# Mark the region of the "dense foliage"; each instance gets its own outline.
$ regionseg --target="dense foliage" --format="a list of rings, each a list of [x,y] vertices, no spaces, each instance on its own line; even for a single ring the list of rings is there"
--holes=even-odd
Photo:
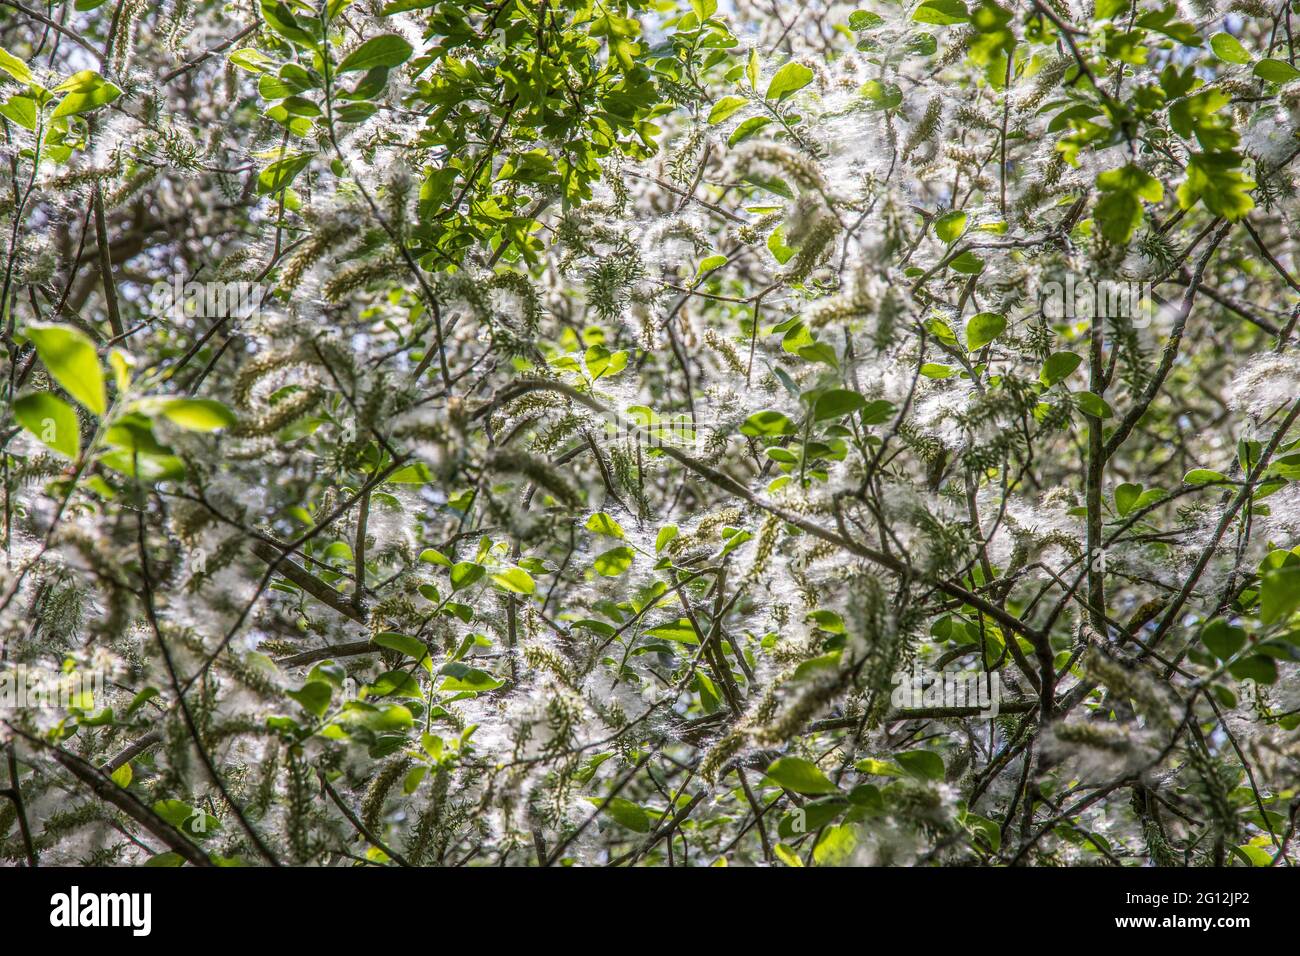
[[[52,707],[0,700],[0,856],[9,863],[419,865],[1291,865],[1300,773],[1300,388],[1297,172],[1300,90],[1290,4],[1255,0],[866,0],[860,5],[701,0],[168,0],[0,0],[4,371],[0,673],[41,672],[80,689]],[[977,675],[983,698],[940,693],[955,672]]]

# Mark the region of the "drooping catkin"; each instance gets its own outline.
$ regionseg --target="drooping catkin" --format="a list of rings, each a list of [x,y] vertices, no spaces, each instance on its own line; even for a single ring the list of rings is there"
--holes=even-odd
[[[924,114],[913,126],[909,132],[902,151],[901,157],[904,162],[909,161],[917,149],[933,140],[942,129],[942,97],[934,96],[928,101]]]

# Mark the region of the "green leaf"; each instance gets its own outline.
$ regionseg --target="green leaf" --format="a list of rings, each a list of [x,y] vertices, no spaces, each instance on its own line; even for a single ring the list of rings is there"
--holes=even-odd
[[[802,860],[792,848],[782,843],[778,843],[773,848],[774,853],[786,866],[794,868],[802,868],[804,865]]]
[[[778,411],[763,411],[749,416],[741,427],[740,432],[744,435],[751,437],[774,437],[797,433],[798,429],[788,417]]]
[[[481,692],[488,691],[501,687],[504,683],[485,671],[471,667],[461,662],[454,662],[444,665],[439,671],[439,675],[447,675],[439,689],[443,691],[470,692]]]
[[[728,138],[728,146],[733,147],[746,140],[771,123],[771,117],[755,116],[742,121]]]
[[[1229,666],[1229,673],[1234,677],[1240,680],[1252,680],[1257,683],[1266,685],[1275,683],[1279,677],[1276,661],[1271,657],[1261,654],[1256,654],[1249,657],[1236,661]]]
[[[66,93],[52,114],[53,119],[91,111],[115,100],[121,96],[121,90],[94,71],[84,70],[75,74],[55,88],[55,92]]]
[[[931,751],[923,750],[916,750],[895,754],[895,760],[908,774],[923,780],[939,781],[943,779],[945,772],[944,764],[939,755]]]
[[[742,97],[732,96],[726,96],[717,102],[710,111],[708,118],[709,124],[717,124],[723,122],[745,106],[748,101]]]
[[[1080,356],[1071,352],[1058,352],[1050,355],[1044,364],[1040,374],[1040,381],[1049,387],[1065,379],[1077,369],[1082,360]]]
[[[340,74],[350,72],[367,71],[376,67],[391,68],[399,66],[407,61],[413,53],[413,48],[404,38],[396,34],[384,34],[370,39],[344,58],[335,71]]]
[[[1263,59],[1256,63],[1252,71],[1255,76],[1268,82],[1284,84],[1300,77],[1300,70],[1283,60],[1269,58]]]
[[[1126,516],[1133,508],[1140,498],[1142,491],[1142,484],[1122,483],[1114,490],[1114,499],[1117,511],[1120,516]]]
[[[897,84],[875,80],[869,80],[859,89],[859,93],[871,103],[873,109],[880,110],[891,110],[896,109],[901,105],[903,98],[902,90]]]
[[[287,156],[272,163],[259,173],[256,190],[261,195],[272,195],[281,191],[288,187],[300,172],[310,164],[312,157],[309,153]]]
[[[1241,650],[1247,640],[1247,632],[1239,627],[1231,626],[1224,618],[1216,618],[1205,625],[1201,632],[1201,639],[1205,646],[1218,660],[1225,661]]]
[[[590,516],[585,524],[586,530],[602,535],[619,539],[623,539],[625,535],[621,525],[605,512],[599,512]]]
[[[802,794],[827,794],[839,792],[835,784],[814,764],[807,760],[796,757],[780,757],[767,768],[766,776],[783,788]]]
[[[475,584],[485,575],[486,571],[482,565],[470,562],[460,562],[451,569],[450,579],[453,587],[453,592],[462,590]]]
[[[227,58],[230,63],[238,67],[256,75],[268,72],[275,68],[276,61],[258,49],[245,47],[238,49],[229,54]]]
[[[1235,37],[1223,32],[1217,32],[1210,37],[1210,46],[1217,57],[1226,62],[1241,65],[1251,62],[1251,55]]]
[[[874,28],[884,23],[884,18],[874,12],[863,10],[856,10],[848,17],[848,28],[854,32],[863,32]]]
[[[953,367],[943,364],[926,362],[922,364],[919,371],[922,376],[932,379],[945,379],[950,377],[957,372]]]
[[[536,587],[534,579],[522,568],[515,567],[502,570],[491,575],[492,582],[502,589],[515,593],[524,594],[533,594]]]
[[[208,399],[181,398],[169,400],[162,406],[161,413],[169,420],[189,430],[209,432],[233,426],[237,421],[235,415],[221,402]]]
[[[133,770],[129,762],[121,765],[109,776],[120,788],[128,788],[133,778]]]
[[[315,47],[316,39],[307,30],[300,26],[295,16],[286,3],[281,0],[261,0],[261,9],[262,17],[268,27],[275,33],[297,45],[311,48]]]
[[[298,702],[303,708],[317,717],[323,717],[328,709],[331,699],[333,690],[330,684],[324,681],[317,681],[313,680],[306,683],[299,689],[287,692],[286,696]]]
[[[1250,192],[1255,188],[1256,183],[1241,172],[1242,162],[1241,156],[1237,152],[1207,153],[1194,152],[1190,156],[1187,164],[1185,181],[1178,187],[1177,196],[1181,209],[1190,209],[1200,199],[1209,211],[1230,221],[1239,220],[1255,206]]]
[[[0,48],[0,69],[21,83],[29,85],[36,85],[36,81],[27,64],[4,48]]]
[[[423,694],[418,683],[412,675],[404,670],[384,672],[372,683],[365,686],[365,696],[377,698],[397,697],[401,698],[422,699]]]
[[[965,230],[968,218],[966,213],[956,210],[947,213],[937,219],[934,224],[936,236],[946,244],[950,244],[962,235]]]
[[[813,851],[814,861],[820,866],[837,866],[848,863],[857,844],[856,828],[846,823],[825,828]]]
[[[1226,481],[1226,476],[1219,472],[1207,469],[1194,469],[1186,473],[1183,480],[1185,484],[1192,485],[1201,485]]]
[[[0,105],[0,114],[18,125],[30,131],[36,131],[38,111],[35,100],[31,96],[15,95]]]
[[[682,618],[674,622],[666,622],[647,629],[645,633],[648,637],[657,638],[690,645],[699,645],[699,639],[693,627],[688,619]]]
[[[1142,221],[1143,209],[1142,201],[1158,202],[1164,197],[1163,188],[1159,181],[1132,163],[1119,169],[1102,172],[1095,181],[1102,195],[1094,207],[1094,218],[1106,240],[1119,245],[1126,244]]]
[[[662,552],[665,546],[673,539],[679,535],[679,529],[674,525],[669,525],[660,529],[656,536],[655,549],[656,553]]]
[[[432,477],[427,465],[417,461],[396,470],[385,479],[385,483],[398,484],[424,484],[430,481]]]
[[[429,651],[424,642],[415,637],[395,632],[387,631],[378,634],[372,639],[374,643],[382,647],[388,648],[419,661],[430,655]]]
[[[593,563],[594,569],[600,574],[607,577],[617,577],[626,572],[633,562],[634,554],[631,548],[625,546],[615,548],[605,552],[597,557]]]
[[[1266,626],[1287,617],[1300,605],[1300,564],[1293,564],[1265,572],[1261,584],[1260,619]]]
[[[652,827],[652,821],[644,809],[638,805],[626,799],[615,797],[606,802],[602,811],[621,825],[638,833],[649,833]],[[599,798],[590,798],[592,803],[598,805],[602,802]]]
[[[1006,317],[997,313],[987,312],[981,312],[971,318],[966,327],[967,351],[973,352],[989,344],[1005,331],[1007,324]]]
[[[80,453],[80,429],[76,414],[72,407],[47,391],[22,396],[14,404],[15,417],[19,424],[48,447],[72,460],[76,460]]]
[[[814,75],[811,69],[797,62],[789,62],[780,68],[769,82],[765,96],[766,100],[774,100],[779,103],[796,93],[810,83]]]
[[[98,416],[103,416],[107,406],[104,379],[96,354],[95,347],[89,337],[76,328],[60,325],[32,325],[27,327],[26,334],[34,345],[41,360],[57,383],[82,405]]]
[[[814,402],[813,417],[816,422],[842,417],[862,408],[868,403],[861,394],[848,389],[832,388],[816,394]]]
[[[1099,396],[1089,391],[1075,393],[1075,398],[1080,408],[1087,414],[1095,418],[1104,419],[1112,416],[1113,412],[1109,405]]]
[[[913,16],[913,21],[941,25],[949,25],[968,22],[970,18],[969,10],[963,0],[926,0],[918,8]]]
[[[971,275],[976,275],[983,271],[984,265],[983,261],[971,252],[967,250],[951,260],[948,264],[949,268],[962,274]]]

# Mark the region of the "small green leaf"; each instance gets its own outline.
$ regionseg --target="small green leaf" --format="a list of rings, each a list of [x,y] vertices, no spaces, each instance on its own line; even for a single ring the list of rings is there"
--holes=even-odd
[[[733,147],[739,144],[754,135],[772,122],[770,117],[756,116],[746,119],[738,125],[728,138],[728,146]]]
[[[839,792],[835,784],[812,762],[798,757],[780,757],[767,768],[766,776],[782,787],[800,794],[827,794]]]
[[[957,256],[948,263],[948,267],[961,274],[976,275],[983,271],[984,262],[968,250]]]
[[[227,58],[230,63],[246,71],[256,75],[269,72],[274,69],[276,61],[261,51],[250,47],[244,47],[230,53]]]
[[[941,25],[950,25],[970,21],[970,12],[963,0],[926,0],[917,9],[913,16],[913,21]]]
[[[946,244],[950,244],[962,235],[965,230],[968,218],[966,213],[958,210],[953,210],[936,219],[934,226],[937,237]]]
[[[72,460],[76,460],[80,453],[80,430],[76,414],[72,407],[47,391],[22,396],[14,404],[15,417],[20,425],[48,447]]]
[[[298,174],[310,164],[312,158],[311,154],[299,154],[284,157],[272,163],[259,173],[256,190],[260,195],[273,195],[287,188]]]
[[[1240,680],[1252,680],[1259,684],[1274,684],[1279,677],[1276,661],[1271,657],[1261,654],[1256,654],[1237,661],[1229,665],[1229,673],[1234,677]]]
[[[709,124],[717,124],[723,122],[745,106],[748,101],[741,97],[733,96],[726,96],[717,102],[710,111],[708,118]]]
[[[36,81],[27,64],[4,48],[0,48],[0,70],[7,73],[20,83],[31,85],[35,85]]]
[[[81,404],[98,416],[103,416],[107,406],[104,378],[96,354],[95,347],[89,337],[76,328],[59,325],[32,325],[27,327],[26,334],[34,345],[41,360],[57,383]]]
[[[299,703],[304,709],[318,717],[323,717],[329,706],[333,691],[331,685],[324,681],[317,681],[313,680],[306,683],[299,689],[287,692],[287,696]]]
[[[621,525],[605,512],[599,512],[590,516],[585,524],[586,530],[601,535],[619,539],[623,539],[625,535]]]
[[[623,546],[615,548],[605,552],[597,557],[593,563],[594,569],[600,574],[607,577],[617,577],[626,572],[633,562],[634,554],[631,548]]]
[[[453,587],[453,591],[459,591],[471,586],[477,582],[485,575],[486,571],[482,565],[470,562],[460,562],[451,569],[450,579]]]
[[[656,537],[655,547],[656,553],[662,552],[665,546],[674,538],[678,536],[680,530],[674,525],[669,525],[660,529]]]
[[[180,398],[167,401],[162,407],[161,413],[169,420],[189,430],[209,432],[233,426],[237,421],[235,415],[221,402],[207,399]]]
[[[849,389],[833,388],[821,392],[816,395],[814,402],[814,421],[822,421],[837,418],[847,415],[864,407],[867,403],[866,399],[860,394]]]
[[[652,827],[651,819],[644,809],[638,805],[626,799],[615,797],[605,803],[602,812],[609,816],[621,825],[638,833],[649,833]],[[598,805],[602,802],[599,798],[590,798],[591,802]]]
[[[390,68],[399,66],[407,61],[413,53],[413,48],[404,38],[396,34],[385,34],[369,39],[343,59],[336,69],[336,73],[361,72],[379,67]]]
[[[943,762],[939,755],[931,751],[925,750],[916,750],[896,754],[895,759],[900,766],[912,776],[925,780],[938,781],[943,779],[945,771]]]
[[[439,689],[444,691],[469,692],[481,692],[488,691],[501,687],[503,683],[487,672],[459,662],[445,664],[438,673],[447,677]]]
[[[1091,392],[1085,391],[1074,394],[1078,405],[1086,414],[1099,419],[1104,419],[1112,416],[1113,412],[1109,405],[1099,396]]]
[[[820,866],[838,866],[848,863],[857,844],[857,836],[855,828],[847,823],[827,827],[823,830],[813,852],[814,861]]]
[[[119,88],[92,70],[84,70],[75,74],[55,88],[55,92],[61,92],[66,94],[55,109],[51,118],[56,118],[88,112],[113,101],[120,97],[122,92]]]
[[[1253,68],[1253,74],[1257,77],[1266,81],[1280,84],[1284,84],[1300,77],[1300,70],[1283,60],[1269,58],[1258,61]]]
[[[1251,62],[1251,55],[1235,37],[1223,32],[1217,32],[1210,37],[1210,46],[1217,57],[1226,62],[1241,65]]]
[[[536,586],[534,579],[523,568],[515,567],[493,573],[490,578],[494,584],[507,591],[520,594],[534,594]]]
[[[31,96],[15,95],[0,105],[0,115],[12,121],[18,125],[30,131],[36,131],[38,113],[35,100]]]
[[[1262,622],[1267,625],[1289,616],[1300,604],[1300,564],[1292,564],[1265,572],[1261,585],[1261,596],[1260,617]]]
[[[1081,363],[1081,357],[1073,352],[1058,352],[1050,355],[1044,364],[1040,374],[1040,381],[1049,387],[1063,380],[1075,371]]]
[[[374,644],[394,650],[418,661],[429,655],[429,651],[424,642],[415,637],[395,632],[381,632],[372,639]]]
[[[1205,625],[1200,636],[1207,649],[1220,661],[1228,660],[1243,647],[1247,640],[1247,634],[1244,629],[1230,625],[1224,618],[1216,618]]]
[[[1114,499],[1117,511],[1120,516],[1126,516],[1133,508],[1141,496],[1142,490],[1142,484],[1122,483],[1114,490]]]
[[[109,776],[118,786],[125,789],[129,786],[133,779],[133,770],[130,762],[122,764]]]
[[[780,68],[769,82],[765,98],[780,103],[810,83],[814,74],[808,67],[796,62],[789,62]]]
[[[432,548],[426,548],[420,553],[419,560],[422,562],[434,564],[446,567],[452,567],[452,561],[439,551]]]
[[[1205,469],[1194,469],[1186,473],[1183,480],[1185,484],[1192,485],[1201,485],[1226,481],[1226,476],[1216,471]]]
[[[778,411],[765,411],[750,415],[740,429],[742,434],[751,437],[767,437],[780,436],[797,433],[797,428],[788,417]]]
[[[989,344],[1005,331],[1007,324],[1006,317],[997,313],[987,312],[981,312],[971,318],[966,327],[967,351],[973,352]]]

